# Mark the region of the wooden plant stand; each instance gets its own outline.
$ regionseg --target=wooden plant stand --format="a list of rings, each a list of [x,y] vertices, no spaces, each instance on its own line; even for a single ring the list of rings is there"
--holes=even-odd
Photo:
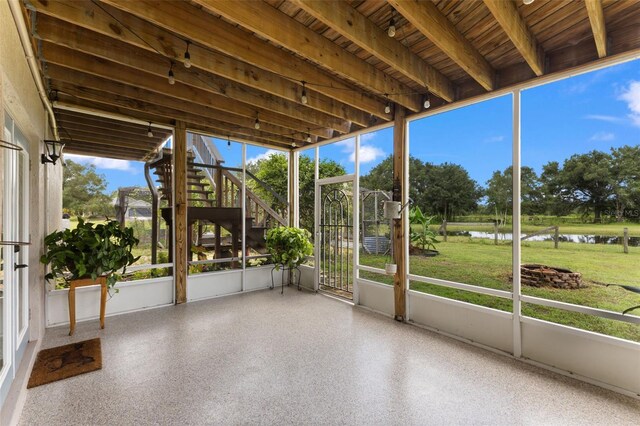
[[[78,287],[90,286],[91,285],[100,284],[101,288],[100,309],[100,328],[104,330],[105,324],[106,298],[107,294],[107,276],[100,276],[95,281],[91,278],[74,280],[70,281],[70,284],[68,296],[69,307],[70,327],[69,336],[74,335],[76,319],[75,310],[75,289]]]

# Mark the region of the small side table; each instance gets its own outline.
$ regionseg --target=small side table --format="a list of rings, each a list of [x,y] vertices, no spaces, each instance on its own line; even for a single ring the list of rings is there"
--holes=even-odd
[[[74,280],[70,281],[68,297],[69,306],[70,328],[69,336],[74,335],[76,319],[75,314],[75,289],[78,287],[90,286],[91,285],[100,284],[101,288],[100,309],[100,328],[104,330],[105,324],[106,298],[107,294],[107,276],[100,276],[95,281],[91,278]]]

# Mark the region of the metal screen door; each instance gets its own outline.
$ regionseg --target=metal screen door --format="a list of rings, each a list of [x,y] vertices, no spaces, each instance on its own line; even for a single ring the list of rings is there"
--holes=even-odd
[[[351,299],[353,295],[354,267],[353,258],[355,244],[354,237],[353,176],[341,176],[339,177],[323,179],[319,181],[316,190],[317,244],[317,269],[318,289]]]

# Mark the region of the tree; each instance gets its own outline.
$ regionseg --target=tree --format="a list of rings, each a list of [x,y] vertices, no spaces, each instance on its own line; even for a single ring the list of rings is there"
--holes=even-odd
[[[487,183],[487,188],[485,193],[488,205],[504,223],[506,217],[512,213],[513,193],[513,168],[510,166],[503,171],[505,172],[495,171],[492,177]],[[521,194],[521,208],[522,214],[529,215],[542,213],[545,207],[541,205],[542,196],[540,181],[534,169],[527,166],[521,167],[521,186],[520,190]]]
[[[247,165],[247,170],[253,174],[270,187],[285,200],[288,192],[288,162],[285,154],[275,154]],[[315,164],[314,159],[304,155],[299,158],[299,186],[300,190],[299,199],[300,227],[313,231],[314,216],[315,170]],[[246,185],[261,198],[274,207],[281,208],[286,207],[271,191],[248,178]],[[319,163],[319,178],[323,178],[342,175],[346,174],[345,168],[333,160],[323,159]]]
[[[561,180],[571,197],[585,216],[594,212],[594,222],[600,222],[603,211],[612,205],[614,192],[615,180],[612,174],[612,156],[606,153],[595,150],[585,154],[576,154],[564,161]]]
[[[615,215],[618,222],[622,221],[626,211],[629,211],[632,206],[638,206],[637,202],[640,200],[640,146],[624,146],[617,148],[611,148],[612,164],[612,172],[614,183],[613,188],[615,200]]]
[[[100,214],[104,213],[104,207],[106,204],[112,213],[113,211],[110,201],[103,192],[106,188],[106,182],[104,176],[97,173],[94,165],[85,166],[70,160],[66,160],[63,181],[63,208],[69,211],[73,214],[83,216],[89,214],[96,213]]]
[[[540,176],[542,203],[546,213],[553,215],[560,216],[570,214],[575,207],[574,201],[572,197],[571,192],[567,189],[563,179],[562,169],[557,161],[553,161],[543,165],[543,170]]]
[[[444,163],[440,165],[433,165],[428,163],[424,166],[426,170],[425,179],[426,190],[423,198],[428,211],[435,213],[448,220],[455,218],[456,215],[460,215],[475,211],[477,209],[479,200],[483,195],[483,190],[478,185],[475,180],[471,179],[467,171],[460,165],[449,163]]]
[[[393,156],[391,155],[379,164],[372,168],[367,175],[360,177],[360,185],[361,189],[392,191],[393,187]],[[409,197],[413,200],[414,204],[424,208],[425,204],[424,197],[426,193],[426,179],[425,175],[426,171],[425,164],[419,159],[412,156],[409,159]]]

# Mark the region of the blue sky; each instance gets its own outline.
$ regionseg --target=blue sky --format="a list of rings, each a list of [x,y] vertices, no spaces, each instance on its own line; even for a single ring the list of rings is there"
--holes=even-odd
[[[607,151],[612,147],[640,144],[640,59],[531,89],[522,92],[522,163],[540,172],[542,165],[553,159],[560,162],[574,154],[587,152],[595,149]],[[462,165],[479,184],[484,185],[494,170],[503,170],[512,163],[511,95],[507,96],[415,121],[410,124],[410,154],[423,160],[437,164],[448,162]],[[109,192],[120,186],[146,185],[142,163],[103,159],[83,158],[67,155],[67,159],[95,164],[98,172],[106,176]],[[362,136],[361,151],[361,174],[365,173],[392,153],[392,128]],[[321,147],[320,158],[330,158],[342,164],[350,174],[354,171],[354,145],[352,140]],[[227,141],[216,140],[227,166],[239,166],[241,159],[241,145],[234,142],[227,148]],[[247,160],[255,160],[270,155],[274,150],[247,145]],[[313,155],[313,149],[302,154]]]

